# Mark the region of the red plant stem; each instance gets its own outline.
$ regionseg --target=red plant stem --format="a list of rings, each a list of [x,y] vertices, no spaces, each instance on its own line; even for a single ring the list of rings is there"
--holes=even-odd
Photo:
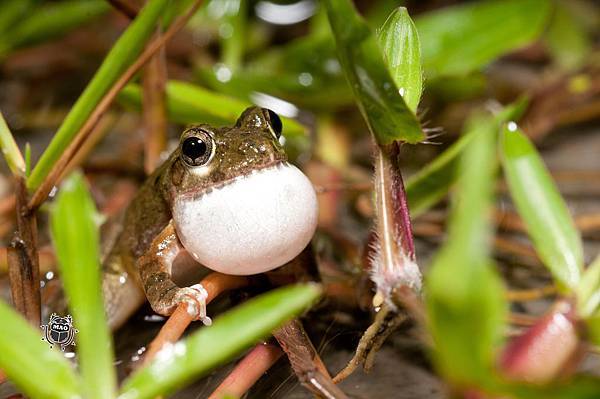
[[[271,366],[283,355],[283,351],[277,346],[265,343],[260,343],[253,348],[236,366],[234,369],[223,381],[209,397],[209,399],[219,399],[228,395],[235,397],[242,397]]]
[[[183,334],[185,330],[193,320],[188,313],[186,304],[180,304],[162,327],[155,339],[150,343],[148,351],[144,357],[143,364],[147,364],[165,344],[176,342]],[[203,279],[200,284],[204,287],[208,294],[206,301],[207,305],[217,296],[226,291],[239,288],[248,284],[249,280],[243,276],[234,276],[213,272]]]
[[[555,304],[551,310],[540,319],[522,335],[511,341],[504,349],[500,362],[500,367],[504,374],[511,379],[536,383],[548,382],[558,375],[569,370],[569,366],[578,357],[580,344],[577,326],[577,319],[574,307],[568,300],[561,300]]]

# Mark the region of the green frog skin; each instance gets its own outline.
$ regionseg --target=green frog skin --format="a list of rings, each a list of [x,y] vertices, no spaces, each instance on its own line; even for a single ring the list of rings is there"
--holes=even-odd
[[[179,145],[170,156],[144,183],[126,211],[120,232],[104,262],[103,291],[107,316],[112,327],[117,329],[147,299],[156,313],[169,316],[180,302],[187,302],[190,315],[210,325],[205,310],[206,293],[201,286],[179,287],[172,280],[172,265],[179,252],[185,250],[203,267],[226,274],[251,275],[267,272],[291,262],[306,248],[314,233],[317,221],[317,202],[315,192],[308,178],[289,162],[279,140],[282,127],[279,117],[270,110],[253,107],[245,110],[233,127],[217,128],[206,125],[193,126],[183,132]]]

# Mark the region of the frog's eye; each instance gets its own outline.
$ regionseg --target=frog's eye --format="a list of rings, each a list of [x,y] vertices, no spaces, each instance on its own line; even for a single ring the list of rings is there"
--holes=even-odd
[[[182,157],[185,163],[191,166],[200,166],[205,164],[209,159],[211,154],[212,146],[212,142],[203,139],[199,137],[192,136],[185,139],[181,145],[181,149]]]
[[[268,122],[270,128],[273,133],[278,140],[281,135],[283,126],[280,117],[273,111],[264,107],[263,113]]]

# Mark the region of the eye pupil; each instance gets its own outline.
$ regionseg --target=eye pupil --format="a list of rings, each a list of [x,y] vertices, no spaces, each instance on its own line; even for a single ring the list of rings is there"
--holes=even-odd
[[[281,135],[283,126],[280,117],[273,111],[269,109],[266,109],[266,110],[268,114],[271,127],[278,137]]]
[[[191,160],[194,165],[198,162],[196,160],[205,156],[207,152],[208,148],[207,144],[201,139],[197,137],[190,137],[185,139],[182,145],[182,151],[183,155]]]

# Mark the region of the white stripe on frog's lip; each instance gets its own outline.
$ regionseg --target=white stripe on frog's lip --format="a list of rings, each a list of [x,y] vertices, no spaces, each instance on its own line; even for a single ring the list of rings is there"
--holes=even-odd
[[[305,175],[293,165],[281,162],[274,165],[237,178],[227,184],[197,196],[181,195],[174,200],[173,217],[178,236],[184,246],[197,261],[209,268],[226,274],[241,275],[248,275],[260,273],[279,267],[293,259],[308,245],[316,229],[318,208],[316,196],[313,186]]]

